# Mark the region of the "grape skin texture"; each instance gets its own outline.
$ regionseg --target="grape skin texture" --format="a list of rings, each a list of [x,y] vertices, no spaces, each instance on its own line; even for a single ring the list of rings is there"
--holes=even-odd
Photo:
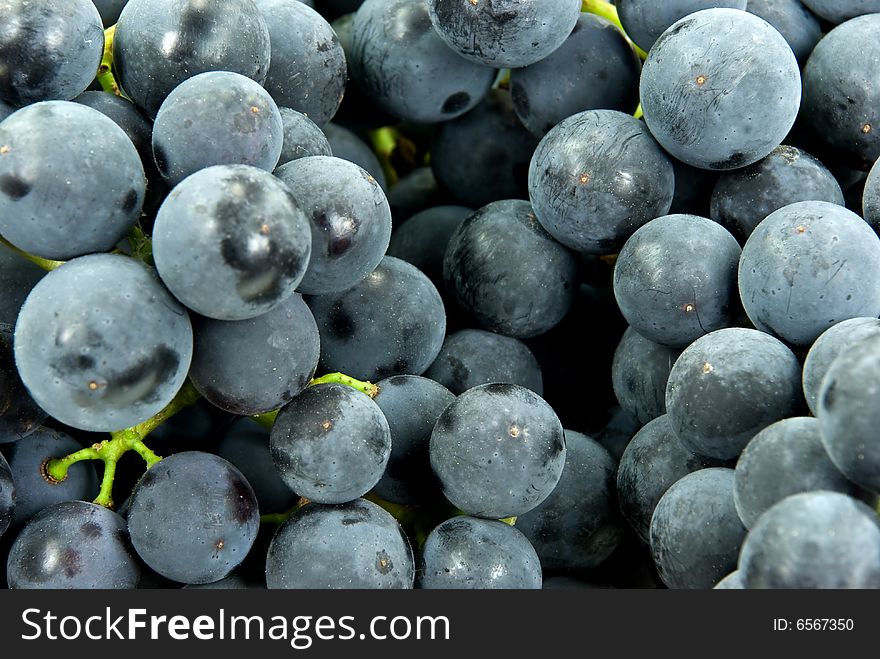
[[[630,326],[624,332],[614,353],[611,370],[612,384],[616,399],[622,408],[644,425],[665,413],[665,392],[669,374],[675,361],[682,352],[678,349],[666,347],[646,339]]]
[[[164,577],[182,583],[203,584],[223,579],[244,560],[255,540],[259,526],[259,513],[256,497],[250,485],[238,469],[224,459],[211,454],[193,451],[173,454],[149,469],[140,480],[132,495],[127,520],[132,543],[139,556],[152,569]]]
[[[335,506],[310,503],[297,510],[278,530],[271,542],[266,562],[266,584],[269,589],[356,589],[361,588],[411,589],[414,581],[414,560],[409,542],[395,519],[378,505],[359,498],[349,503]]]
[[[279,107],[283,129],[283,142],[282,149],[278,162],[278,166],[299,158],[318,155],[331,156],[332,152],[329,142],[323,131],[307,116],[295,110],[285,107]]]
[[[863,196],[863,217],[871,226],[876,232],[880,227],[880,159],[879,157],[869,172],[865,185]]]
[[[153,254],[161,280],[183,304],[197,313],[220,320],[244,320],[270,311],[290,296],[301,282],[309,265],[312,244],[307,221],[288,188],[267,172],[247,165],[218,165],[198,171],[176,186],[160,207],[153,229]],[[192,266],[197,257],[198,269]]]
[[[749,165],[764,157],[782,142],[794,123],[801,100],[801,77],[797,61],[784,38],[763,19],[743,11],[722,8],[704,10],[690,15],[673,24],[654,44],[643,67],[640,84],[640,97],[646,123],[655,139],[673,156],[695,167],[716,170],[729,170]]]
[[[140,569],[130,546],[124,518],[104,507],[80,501],[68,501],[46,508],[31,519],[17,537],[10,551],[7,564],[7,577],[10,589],[132,589],[136,587],[140,576]]]
[[[147,420],[167,405],[183,385],[192,357],[192,330],[188,314],[165,289],[151,270],[137,261],[121,255],[95,254],[74,259],[43,277],[30,293],[21,310],[15,332],[15,358],[22,380],[37,403],[53,417],[75,428],[108,432],[130,427]]]
[[[655,0],[619,0],[617,3],[620,20],[627,35],[646,52],[650,50],[662,33],[677,21],[695,12],[711,8],[723,7],[732,9],[743,10],[747,8],[747,0],[664,0],[660,3]]]
[[[548,497],[559,481],[565,462],[565,443],[561,423],[551,407],[532,391],[514,384],[489,384],[472,388],[460,395],[439,417],[430,439],[430,458],[433,471],[439,479],[445,495],[457,507],[472,516],[498,519],[522,514],[534,508]]]
[[[801,589],[840,588],[880,588],[880,532],[874,511],[862,503],[840,493],[819,491],[792,495],[774,505],[760,517],[746,538],[739,559],[739,570],[745,588],[797,588]]]
[[[540,589],[542,582],[542,570],[538,555],[526,536],[518,529],[502,522],[470,517],[455,517],[444,522],[432,530],[425,542],[419,561],[418,578],[418,588],[427,589]]]
[[[27,252],[49,259],[64,260],[83,255],[111,250],[137,220],[144,200],[146,180],[140,157],[130,139],[118,125],[99,111],[70,101],[46,101],[25,107],[0,123],[0,146],[4,151],[0,161],[0,233],[14,245]]]

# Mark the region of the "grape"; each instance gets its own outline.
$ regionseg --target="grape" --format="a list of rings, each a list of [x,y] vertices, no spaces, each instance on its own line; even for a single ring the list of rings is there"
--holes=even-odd
[[[799,63],[802,67],[823,34],[819,20],[802,4],[801,0],[749,0],[745,10],[760,17],[769,23],[781,33],[788,43]]]
[[[493,90],[477,106],[462,116],[440,123],[431,146],[431,165],[437,181],[467,206],[479,207],[501,199],[527,198],[527,185],[528,165],[538,141],[521,123],[515,115],[510,93],[502,90]],[[462,160],[461,153],[467,153],[468,157]]]
[[[366,171],[375,179],[384,192],[388,190],[387,180],[382,166],[372,148],[356,134],[347,128],[331,122],[322,128],[330,147],[331,153],[325,155],[332,155],[338,158],[354,163]]]
[[[683,446],[674,435],[666,414],[650,421],[636,432],[623,451],[618,467],[616,479],[616,490],[623,515],[642,540],[648,543],[651,518],[660,499],[673,484],[688,474],[705,468],[720,466],[717,461],[695,454]]]
[[[113,44],[113,62],[119,83],[129,97],[151,116],[155,116],[166,96],[185,79],[204,72],[222,70],[242,74],[262,84],[266,79],[270,58],[270,33],[265,20],[252,0],[129,0],[119,16]]]
[[[542,570],[538,555],[526,536],[516,528],[502,522],[468,517],[455,517],[444,522],[431,531],[426,540],[419,560],[418,577],[418,587],[424,589],[540,589],[542,582]]]
[[[13,510],[12,526],[19,527],[29,520],[36,513],[55,504],[67,501],[92,499],[98,493],[98,483],[94,468],[90,462],[79,462],[70,466],[67,479],[60,482],[52,482],[44,474],[44,465],[48,460],[62,457],[79,450],[83,447],[68,435],[40,426],[23,442],[17,442],[9,447],[7,453],[10,469],[15,486],[15,506]]]
[[[673,364],[680,354],[680,350],[655,343],[645,338],[629,326],[622,336],[614,354],[611,372],[613,390],[619,405],[641,423],[645,424],[666,412],[665,403],[666,384]]]
[[[416,505],[430,502],[438,497],[439,489],[430,467],[429,445],[431,434],[438,418],[445,408],[455,400],[455,396],[442,385],[423,377],[408,375],[397,375],[377,382],[379,392],[374,399],[388,422],[391,440],[391,452],[385,471],[373,490],[378,497],[393,503]]]
[[[300,589],[361,589],[365,588],[408,589],[413,587],[414,575],[413,555],[409,543],[395,519],[378,505],[359,499],[346,504],[334,505],[307,504],[295,512],[278,530],[271,543],[266,561],[266,582],[269,589],[295,588]]]
[[[742,576],[739,570],[735,570],[720,580],[713,588],[716,589],[728,589],[741,590],[745,588],[742,580]]]
[[[734,489],[734,499],[739,517],[747,528],[751,528],[762,513],[777,502],[792,494],[817,490],[835,491],[855,497],[863,495],[859,487],[848,481],[832,462],[823,447],[819,420],[809,417],[796,417],[782,420],[767,427],[755,435],[743,451],[736,465]]]
[[[398,230],[400,225],[420,212],[432,209],[437,206],[457,206],[457,202],[448,191],[442,189],[436,179],[430,166],[423,166],[415,169],[398,180],[388,192],[388,201]]]
[[[517,339],[477,329],[464,329],[447,336],[436,359],[424,375],[438,382],[457,395],[475,386],[494,383],[507,383],[520,385],[530,389],[540,396],[543,392],[541,369],[535,357],[526,345]]]
[[[384,257],[377,268],[352,288],[339,293],[330,293],[307,298],[321,334],[321,367],[328,372],[343,371],[354,377],[371,381],[393,375],[404,374],[421,375],[432,364],[441,349],[446,327],[446,319],[444,305],[434,285],[414,266],[393,257]]]
[[[132,543],[140,558],[152,569],[164,577],[178,582],[198,584],[216,581],[225,577],[242,562],[255,540],[259,524],[259,514],[253,489],[238,469],[222,458],[204,452],[181,452],[165,458],[146,472],[133,492],[127,519]]]
[[[554,126],[566,118],[582,111],[593,109],[608,109],[632,113],[638,104],[638,80],[641,69],[641,61],[618,28],[607,20],[588,13],[582,13],[566,41],[550,55],[529,66],[511,71],[510,85],[513,107],[525,127],[538,137],[542,137]]]
[[[389,243],[391,231],[391,216],[387,200],[376,179],[359,166],[336,157],[312,156],[288,162],[276,170],[275,175],[289,187],[303,212],[310,221],[312,245],[308,268],[298,286],[299,292],[312,295],[342,291],[350,288],[359,282],[378,266]]]
[[[596,567],[611,555],[622,539],[624,528],[615,490],[616,463],[608,451],[590,437],[577,432],[565,430],[566,455],[564,468],[558,484],[547,498],[531,510],[517,517],[516,526],[534,546],[544,570],[586,570]]]
[[[836,159],[845,159],[855,168],[867,170],[880,156],[880,122],[875,111],[880,103],[880,74],[876,65],[880,52],[880,44],[875,37],[880,27],[880,14],[870,14],[849,20],[828,32],[813,50],[804,68],[803,77],[804,94],[801,111],[807,129],[822,151],[818,155]]]
[[[192,329],[187,313],[171,296],[148,268],[123,255],[96,254],[74,259],[43,277],[30,293],[22,308],[15,331],[15,358],[22,380],[39,406],[55,418],[75,428],[98,431],[111,431],[129,427],[147,420],[168,404],[184,383],[192,355]]]
[[[388,423],[379,407],[365,394],[343,384],[321,384],[310,387],[297,396],[280,411],[271,431],[270,446],[273,461],[283,481],[296,493],[318,503],[339,504],[350,502],[367,493],[382,477],[391,453],[391,436]]]
[[[853,318],[836,323],[822,333],[813,343],[804,361],[803,372],[803,388],[807,404],[814,415],[819,411],[819,394],[823,379],[834,360],[849,347],[866,338],[880,335],[880,319],[873,317]]]
[[[618,464],[626,448],[636,434],[643,426],[637,419],[617,405],[610,412],[608,420],[594,436],[597,442],[607,449]]]
[[[291,295],[302,280],[308,266],[312,247],[307,221],[288,188],[267,172],[247,165],[217,165],[196,172],[176,187],[163,203],[156,218],[153,234],[153,254],[158,272],[167,287],[186,306],[200,314],[220,320],[242,320],[255,317],[276,307]]]
[[[3,121],[0,131],[0,233],[21,250],[46,258],[62,260],[111,249],[137,221],[144,199],[146,180],[140,158],[132,142],[118,125],[100,112],[70,101],[46,101],[25,107]],[[62,207],[64,211],[62,222],[57,215]]]
[[[747,4],[746,0],[667,0],[658,3],[652,0],[620,0],[617,4],[621,23],[628,36],[645,51],[649,51],[664,31],[681,19],[700,10],[719,7],[744,10]]]
[[[866,505],[840,493],[819,491],[792,495],[776,504],[759,517],[746,538],[739,559],[739,570],[744,588],[804,588],[880,588],[880,532],[875,513]]]
[[[132,142],[140,156],[148,179],[155,178],[155,164],[152,151],[152,123],[139,108],[130,101],[122,97],[100,91],[90,90],[78,95],[73,101],[99,111],[119,125]],[[153,183],[149,181],[148,185]]]
[[[454,231],[463,220],[474,212],[471,208],[455,205],[437,205],[415,213],[393,231],[386,254],[403,260],[415,266],[427,276],[436,285],[442,297],[444,292],[442,275],[443,259],[447,245]],[[394,213],[392,208],[392,216],[400,217]]]
[[[11,470],[5,457],[0,454],[0,537],[4,534],[9,527],[13,519],[13,514],[16,498],[15,485]]]
[[[880,2],[873,0],[801,0],[807,7],[819,16],[833,23],[840,23],[861,15],[871,13],[880,13]]]
[[[519,200],[501,200],[483,207],[459,225],[449,242],[444,259],[444,279],[451,294],[461,306],[475,317],[481,328],[516,338],[532,337],[547,331],[561,321],[570,308],[573,300],[578,268],[574,256],[547,233],[535,218],[535,213],[528,202]],[[504,259],[496,258],[503,253]]]
[[[651,518],[650,531],[650,546],[661,580],[671,588],[711,588],[723,577],[735,569],[739,553],[746,531],[737,515],[733,499],[734,470],[723,468],[707,468],[688,474],[672,485],[660,499]]]
[[[339,107],[345,89],[347,69],[345,55],[336,35],[326,20],[313,9],[303,3],[286,0],[255,0],[254,4],[265,19],[269,29],[271,48],[270,64],[265,82],[266,90],[278,104],[305,113],[317,126],[322,126],[331,120]]]
[[[669,422],[676,437],[690,450],[701,455],[721,460],[736,458],[755,434],[775,421],[797,415],[802,408],[801,367],[795,355],[781,342],[765,333],[753,329],[729,328],[709,333],[689,345],[674,364],[667,383],[666,404]]]
[[[674,181],[672,165],[642,123],[631,116],[613,110],[592,110],[576,114],[560,122],[544,136],[534,153],[529,170],[529,196],[539,222],[555,238],[570,248],[589,253],[614,253],[641,224],[668,212],[673,197]]]
[[[140,571],[128,540],[125,522],[119,515],[99,505],[78,501],[61,502],[45,509],[27,523],[15,540],[8,557],[7,576],[10,589],[133,589],[137,585]]]
[[[618,257],[613,276],[613,289],[620,311],[635,330],[651,341],[672,347],[682,348],[709,332],[733,325],[737,308],[737,269],[742,252],[735,238],[721,226],[707,218],[688,215],[667,215],[650,221],[635,231],[624,245]]]
[[[434,428],[430,442],[430,462],[447,498],[465,513],[478,517],[497,518],[520,515],[534,508],[548,497],[559,481],[565,462],[565,443],[561,423],[551,407],[532,391],[514,384],[489,384],[475,387],[463,393],[442,412]]]
[[[581,8],[578,0],[558,0],[552,3],[539,0],[496,0],[482,3],[471,0],[427,0],[431,22],[439,35],[456,53],[471,61],[499,68],[517,68],[527,66],[543,59],[560,47],[575,25]]]
[[[296,504],[298,497],[281,478],[276,469],[270,451],[270,432],[251,419],[241,418],[234,422],[226,431],[216,446],[216,454],[234,465],[253,487],[260,511],[264,513],[284,513]]]
[[[215,406],[238,415],[254,415],[277,409],[288,402],[308,385],[315,372],[320,352],[318,328],[310,310],[299,295],[295,293],[271,310],[251,319],[236,321],[225,321],[199,317],[194,319],[194,352],[189,376],[196,389]]]
[[[761,18],[740,10],[719,8],[695,12],[675,23],[655,42],[643,67],[640,85],[640,97],[646,123],[655,139],[673,156],[693,166],[713,170],[729,170],[749,165],[766,156],[782,142],[794,123],[801,98],[800,70],[791,49],[779,32]]]
[[[863,217],[877,233],[880,228],[880,163],[880,157],[871,169],[865,182],[863,198]]]
[[[295,110],[284,107],[279,107],[283,128],[283,146],[278,162],[279,166],[296,159],[309,156],[320,155],[328,156],[332,155],[331,148],[326,136],[316,124],[307,116]]]
[[[849,318],[880,315],[880,239],[858,215],[840,206],[820,201],[803,201],[786,206],[770,214],[752,233],[744,246],[739,266],[739,289],[744,308],[755,327],[774,334],[795,345],[808,346],[825,330],[836,323]]]
[[[783,145],[776,148],[767,156],[753,165],[724,174],[720,177],[713,190],[711,200],[711,218],[725,227],[743,243],[760,222],[773,212],[792,203],[814,200],[844,205],[843,192],[829,170],[819,161],[800,149]]]
[[[45,421],[47,414],[33,400],[19,377],[14,360],[13,330],[11,326],[0,323],[0,444],[17,441],[25,437],[36,429]]]
[[[152,135],[152,148],[158,170],[172,188],[191,174],[210,166],[237,164],[254,166],[271,172],[279,161],[283,143],[283,127],[281,115],[272,97],[257,83],[243,75],[225,71],[212,71],[193,76],[175,87],[162,103],[156,115]]]
[[[880,492],[880,444],[877,440],[878,408],[873,403],[880,377],[880,336],[870,336],[844,349],[831,363],[824,377],[819,391],[817,416],[820,423],[822,442],[831,459],[847,478],[859,485],[874,492]]]
[[[352,28],[352,40],[349,61],[353,78],[374,103],[387,112],[402,119],[424,123],[448,120],[463,114],[473,107],[488,93],[497,73],[493,68],[465,60],[448,47],[432,26],[428,11],[428,2],[414,2],[410,0],[366,0],[357,11]]]
[[[104,41],[101,17],[93,3],[88,0],[3,0],[0,4],[0,69],[0,101],[19,106],[52,99],[70,100],[86,89],[94,77],[101,60]]]

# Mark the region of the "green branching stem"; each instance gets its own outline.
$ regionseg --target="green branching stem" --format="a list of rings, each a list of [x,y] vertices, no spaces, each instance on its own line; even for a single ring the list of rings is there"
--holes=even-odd
[[[112,509],[114,505],[112,497],[112,490],[116,467],[120,458],[129,451],[136,451],[150,468],[162,459],[146,446],[143,441],[146,436],[179,411],[195,403],[201,397],[191,383],[187,381],[172,401],[158,413],[146,421],[133,427],[110,433],[111,438],[75,452],[65,457],[49,460],[44,466],[45,477],[52,482],[61,482],[66,479],[71,465],[84,460],[99,460],[103,462],[104,468],[99,494],[93,502]]]
[[[42,258],[28,253],[16,247],[1,235],[0,238],[0,242],[7,247],[22,257],[35,264],[46,271],[54,270],[64,264],[66,262]]]
[[[121,89],[112,72],[113,56],[113,44],[116,26],[115,25],[106,29],[104,33],[104,47],[102,57],[96,77],[103,90],[103,91],[114,94],[118,96],[125,96]]]
[[[619,17],[617,9],[613,4],[604,0],[582,0],[582,12],[594,14],[611,22],[619,28],[641,59],[643,60],[647,58],[647,53],[636,45],[626,34]]]

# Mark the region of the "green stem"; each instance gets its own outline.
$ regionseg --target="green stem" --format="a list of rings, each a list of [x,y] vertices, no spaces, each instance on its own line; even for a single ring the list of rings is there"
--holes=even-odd
[[[119,96],[125,96],[122,91],[115,78],[112,71],[113,55],[113,44],[116,26],[115,25],[108,28],[104,31],[104,46],[102,58],[99,67],[96,78],[104,91]]]
[[[376,154],[381,164],[389,186],[397,182],[400,178],[397,171],[392,162],[392,156],[398,147],[402,137],[401,133],[395,128],[390,126],[386,126],[369,132],[368,136],[371,147]]]
[[[191,383],[187,381],[172,401],[158,413],[146,421],[133,427],[110,433],[111,438],[75,452],[65,457],[47,461],[44,467],[45,475],[50,482],[61,482],[66,480],[70,466],[84,460],[101,460],[104,465],[104,471],[98,496],[94,499],[94,503],[113,509],[112,490],[117,463],[126,452],[135,451],[143,458],[148,469],[160,461],[161,457],[157,455],[144,444],[143,439],[173,415],[186,407],[195,403],[201,397]]]
[[[136,224],[128,231],[127,238],[131,248],[131,256],[149,265],[154,265],[152,253],[152,242],[150,237],[143,231],[139,225]]]
[[[251,418],[265,428],[270,431],[277,417],[279,410],[274,410],[272,411],[252,416]]]
[[[64,261],[59,261],[42,258],[28,253],[20,249],[15,246],[2,236],[0,236],[0,243],[1,243],[22,257],[30,261],[46,271],[51,271],[59,267],[65,263]]]
[[[582,0],[582,12],[594,14],[611,22],[619,28],[641,59],[643,60],[647,58],[647,53],[638,46],[629,38],[624,29],[620,20],[617,8],[612,4],[604,0]]]
[[[311,380],[308,386],[313,386],[321,384],[333,383],[347,385],[373,398],[379,393],[379,387],[376,385],[367,381],[361,381],[339,372],[334,372]]]
[[[285,512],[281,513],[271,513],[260,515],[260,524],[273,524],[279,526],[285,522],[295,512],[310,502],[310,500],[304,497],[301,497],[294,506]]]

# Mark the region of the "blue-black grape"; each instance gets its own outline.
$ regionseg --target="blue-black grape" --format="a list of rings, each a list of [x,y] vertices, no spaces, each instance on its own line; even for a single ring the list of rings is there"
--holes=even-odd
[[[804,360],[803,371],[803,388],[806,401],[812,413],[816,415],[819,409],[819,395],[823,379],[834,360],[849,347],[869,337],[880,336],[880,319],[872,316],[845,320],[835,324],[821,334],[812,344]]]
[[[242,320],[255,317],[276,307],[291,295],[303,279],[310,261],[312,243],[307,220],[288,188],[266,171],[246,165],[217,165],[196,172],[176,187],[159,208],[153,231],[153,254],[159,275],[169,289],[183,304],[200,314],[220,320]]]
[[[13,327],[0,322],[0,444],[17,441],[23,438],[35,430],[45,421],[47,414],[35,403],[22,382],[15,365],[13,341]]]
[[[879,157],[869,172],[864,188],[863,195],[863,217],[872,227],[876,232],[880,231],[880,159]]]
[[[318,294],[345,291],[361,281],[378,266],[389,244],[391,231],[391,214],[385,195],[375,178],[359,166],[337,157],[313,156],[298,159],[284,164],[275,171],[276,176],[289,187],[309,222],[312,246],[308,267],[297,290],[305,294]]]
[[[839,184],[828,169],[819,161],[807,153],[794,147],[782,145],[773,150],[768,156],[750,166],[721,175],[712,191],[710,211],[710,217],[728,229],[740,242],[744,242],[760,222],[773,212],[791,203],[814,200],[844,205],[844,196]]]
[[[318,12],[303,3],[286,0],[255,0],[256,7],[265,19],[269,29],[271,52],[269,67],[264,85],[267,91],[278,104],[305,113],[317,126],[323,126],[332,119],[338,108],[345,90],[347,69],[345,55],[337,37],[330,25]]]
[[[72,260],[43,277],[30,293],[22,308],[15,331],[15,358],[22,380],[37,403],[53,417],[75,428],[98,431],[112,431],[133,426],[150,418],[168,404],[183,385],[192,357],[192,330],[188,314],[172,297],[150,269],[129,257],[109,254],[94,254]]]
[[[208,453],[192,451],[178,453],[165,458],[146,472],[132,494],[127,520],[132,543],[140,558],[152,569],[164,577],[182,583],[207,583],[224,578],[242,562],[253,545],[259,526],[259,514],[256,497],[252,488],[240,471],[224,459]]]
[[[653,136],[673,156],[693,166],[713,170],[729,170],[749,165],[764,157],[782,142],[796,120],[801,97],[800,69],[790,47],[780,33],[761,18],[737,9],[718,8],[699,11],[674,23],[654,44],[643,67],[640,84],[640,97],[646,123]]]
[[[384,192],[388,190],[388,185],[383,167],[374,151],[364,140],[351,130],[335,123],[329,123],[322,128],[330,147],[331,153],[327,154],[354,163],[366,171],[375,179]]]
[[[276,103],[263,87],[248,77],[230,71],[210,71],[188,78],[172,90],[162,103],[156,115],[152,135],[152,148],[158,170],[170,186],[175,186],[189,175],[212,165],[247,164],[271,172],[279,161],[284,138],[282,118]]]
[[[565,462],[565,444],[562,426],[553,409],[535,393],[521,386],[510,384],[489,384],[475,387],[463,393],[443,411],[436,424],[430,440],[430,457],[432,468],[439,479],[444,493],[452,503],[467,514],[479,517],[498,518],[520,515],[534,508],[549,496],[559,481]]]
[[[739,266],[739,289],[744,309],[755,327],[771,333],[794,345],[808,346],[825,330],[836,323],[849,318],[880,315],[880,239],[858,215],[838,205],[820,201],[803,201],[786,206],[772,213],[759,224],[746,241]]]
[[[746,538],[739,559],[739,571],[744,587],[749,589],[768,588],[775,589],[786,588],[809,589],[880,588],[880,527],[877,523],[876,513],[863,503],[839,493],[819,491],[792,495],[776,504],[759,517]]]
[[[520,385],[530,389],[540,396],[543,392],[543,383],[540,365],[528,346],[520,340],[479,329],[464,329],[447,336],[436,359],[425,373],[425,377],[435,380],[457,395],[475,386],[493,383],[507,383]]]
[[[13,106],[22,106],[39,101],[52,100],[70,100],[85,90],[94,78],[101,60],[104,42],[103,27],[100,14],[93,3],[88,0],[6,0],[0,7],[0,61],[4,62],[0,70],[0,102],[6,102]]]
[[[495,68],[466,60],[451,50],[434,29],[429,16],[428,2],[414,2],[410,0],[366,0],[357,11],[352,28],[352,41],[349,59],[353,77],[369,98],[385,111],[402,119],[424,123],[443,121],[459,116],[475,106],[489,91],[496,76]]]
[[[283,129],[283,141],[281,153],[278,160],[278,166],[296,159],[309,156],[320,155],[329,156],[333,154],[328,140],[324,133],[308,116],[290,108],[279,107]]]
[[[270,448],[274,464],[283,481],[296,493],[318,503],[339,504],[350,502],[367,493],[382,477],[391,453],[391,436],[388,423],[379,407],[364,393],[342,384],[319,384],[308,388],[297,396],[280,411],[271,429]]]
[[[45,463],[54,458],[61,458],[83,448],[79,443],[67,435],[41,426],[31,434],[25,442],[16,442],[7,451],[10,470],[16,487],[16,494],[12,525],[19,527],[38,512],[57,503],[76,500],[91,500],[98,492],[98,483],[94,466],[88,461],[75,463],[69,467],[67,479],[60,482],[49,481],[44,471]]]
[[[503,522],[464,516],[450,518],[433,529],[425,541],[419,560],[417,586],[422,589],[540,589],[542,584],[542,568],[538,555],[527,537],[518,529]]]
[[[831,363],[824,377],[819,391],[817,416],[820,422],[822,442],[831,459],[846,477],[864,488],[880,493],[880,444],[877,440],[878,408],[873,402],[880,382],[880,336],[870,336],[846,348]]]
[[[645,338],[632,327],[628,327],[620,339],[614,354],[611,370],[612,387],[619,405],[640,422],[645,424],[666,412],[665,401],[666,384],[673,364],[680,354],[681,350],[661,345]]]
[[[746,528],[751,528],[763,512],[782,499],[793,494],[818,490],[833,491],[856,497],[863,496],[863,492],[843,475],[830,459],[821,441],[820,422],[814,417],[793,417],[773,423],[755,435],[743,451],[737,462],[735,470],[734,499],[739,516]]]
[[[747,4],[746,0],[667,0],[660,2],[653,0],[618,0],[617,5],[621,23],[628,36],[645,51],[649,51],[663,32],[679,20],[695,12],[707,9],[720,7],[741,10],[746,9]]]
[[[25,259],[5,245],[0,244],[0,324],[6,324],[14,327],[21,307],[28,294],[33,287],[45,274],[45,270]]]
[[[394,229],[386,255],[399,258],[415,266],[421,271],[437,286],[440,293],[444,294],[442,272],[445,250],[454,231],[463,220],[474,212],[472,208],[456,205],[437,205],[415,213]],[[401,218],[392,209],[392,214],[396,220]],[[389,205],[393,200],[389,196]]]
[[[683,348],[704,334],[735,324],[737,308],[737,269],[742,251],[735,238],[723,227],[707,218],[688,215],[667,215],[650,221],[635,231],[620,251],[613,274],[613,290],[620,311],[632,327],[646,338],[659,344]]]
[[[698,455],[689,450],[675,437],[666,415],[662,415],[644,425],[632,438],[626,446],[620,458],[616,479],[616,490],[623,515],[642,540],[648,543],[651,518],[659,500],[674,483],[688,474],[708,467],[719,466],[717,461]]]
[[[596,567],[610,556],[623,538],[624,524],[618,504],[615,484],[616,462],[607,450],[590,437],[577,432],[565,430],[566,455],[565,464],[559,482],[547,498],[531,510],[517,517],[516,526],[534,546],[544,570],[584,571]]]
[[[295,293],[270,310],[253,318],[237,321],[225,321],[196,316],[193,325],[194,341],[193,358],[189,376],[194,386],[205,398],[218,407],[238,415],[255,415],[280,408],[303,390],[312,378],[318,363],[320,348],[319,332],[312,313],[299,294]]]
[[[427,4],[432,24],[441,38],[457,53],[468,60],[497,68],[520,68],[542,60],[560,47],[573,29],[581,10],[579,0],[558,0],[552,3],[539,0],[476,2],[472,0],[428,0]]]
[[[57,504],[45,509],[28,521],[13,543],[7,562],[7,578],[10,589],[131,589],[136,588],[141,570],[129,543],[125,519],[103,506],[80,501],[70,501]]]
[[[260,83],[265,82],[270,60],[270,33],[265,20],[252,0],[129,0],[119,16],[113,43],[113,62],[119,84],[128,96],[151,116],[155,116],[166,96],[182,81],[203,72],[220,70],[240,73]]]
[[[571,307],[576,289],[578,265],[573,254],[551,237],[535,217],[536,213],[528,202],[520,200],[501,200],[480,209],[460,224],[449,241],[444,259],[444,282],[457,303],[471,314],[483,329],[518,338],[532,337],[547,331],[561,321]]]
[[[396,375],[376,383],[379,391],[374,400],[381,410],[389,425],[391,440],[391,453],[383,475],[372,491],[382,499],[393,503],[415,505],[429,503],[438,498],[439,488],[431,470],[429,452],[430,437],[437,420],[445,408],[455,400],[455,395],[442,385],[427,378],[410,375]]]
[[[398,522],[387,512],[374,503],[361,499],[346,504],[336,505],[307,504],[295,512],[278,530],[271,542],[266,560],[266,581],[268,589],[408,589],[414,586],[414,564],[412,550]]]
[[[534,152],[529,171],[529,196],[538,220],[553,237],[570,248],[589,253],[614,253],[637,228],[652,219],[667,213],[672,201],[674,189],[674,174],[672,164],[642,123],[629,115],[614,110],[591,110],[576,114],[562,121],[546,134]]]
[[[4,120],[0,126],[0,233],[14,245],[25,251],[45,258],[62,260],[111,249],[133,225],[139,216],[144,199],[146,180],[140,156],[125,132],[112,120],[97,110],[67,101],[47,101],[26,106]],[[58,220],[63,208],[63,221]]]
[[[750,13],[757,15],[769,23],[782,34],[788,43],[800,65],[803,66],[815,46],[822,36],[821,24],[815,15],[808,10],[800,0],[749,0],[745,9]]]
[[[433,362],[441,349],[446,329],[446,317],[444,305],[436,288],[425,275],[409,263],[390,256],[383,258],[380,264],[360,282],[345,291],[308,297],[307,302],[313,313],[321,335],[321,368],[329,372],[343,371],[354,377],[371,381],[397,374],[422,375]]]
[[[798,415],[803,406],[800,363],[792,351],[778,339],[758,330],[739,328],[727,328],[706,334],[689,345],[674,364],[667,383],[666,404],[668,419],[675,435],[689,450],[708,457],[724,460],[736,458],[754,435],[769,424],[784,418]]]
[[[617,27],[610,22],[593,14],[582,13],[566,41],[552,53],[530,66],[511,70],[510,87],[514,110],[525,127],[541,138],[554,126],[566,118],[582,111],[593,109],[608,109],[632,113],[638,104],[638,82],[641,66],[638,56]]]
[[[650,525],[650,545],[657,569],[663,582],[671,588],[711,588],[723,577],[736,568],[737,560],[746,531],[736,512],[733,496],[734,473],[732,469],[716,467],[699,470],[683,477],[670,487],[657,503]]]
[[[880,13],[880,1],[876,0],[801,0],[809,9],[822,18],[834,24],[838,24],[861,15],[872,13]]]

